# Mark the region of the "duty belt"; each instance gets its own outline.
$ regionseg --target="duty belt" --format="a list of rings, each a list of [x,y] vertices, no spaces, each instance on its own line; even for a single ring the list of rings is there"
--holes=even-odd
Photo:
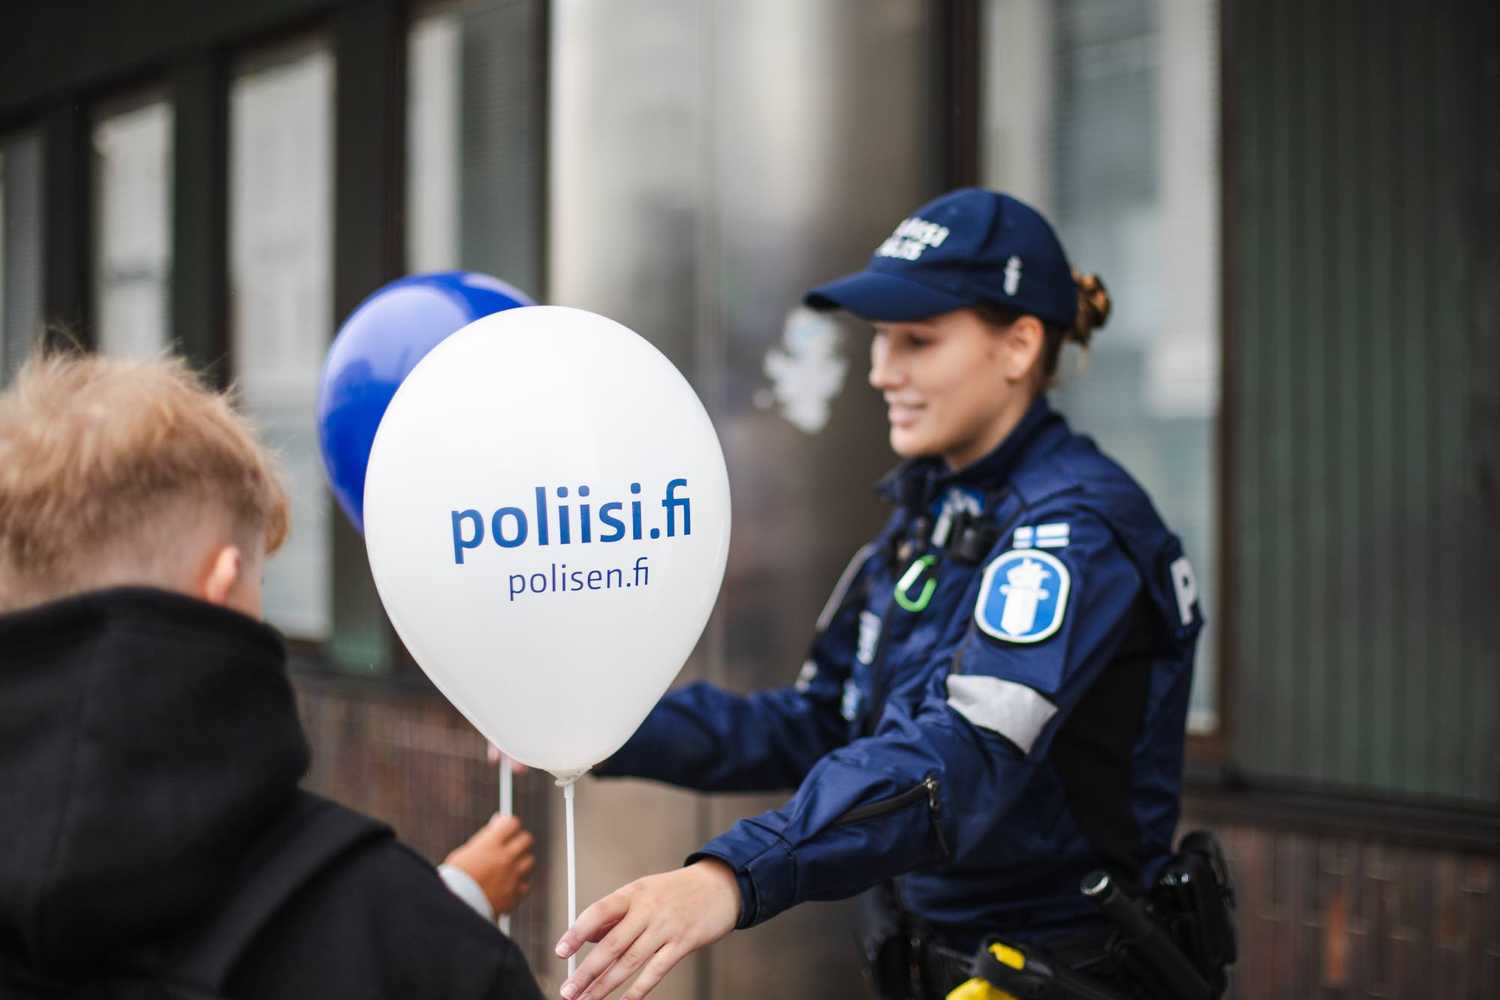
[[[1132,1000],[1132,993],[1114,991],[1109,984],[1116,980],[1119,971],[1108,951],[1108,933],[1096,933],[1078,937],[1071,937],[1032,947],[1001,945],[1012,954],[1027,956],[1035,970],[1044,966],[1053,978],[1061,977],[1069,983],[1083,983],[1088,991],[1076,994],[1083,1000]],[[935,941],[928,941],[921,950],[919,979],[921,990],[916,994],[926,1000],[944,1000],[965,983],[984,972],[985,956],[990,953],[990,941],[979,953],[958,951]],[[1074,994],[1056,993],[1057,997],[1072,1000]]]

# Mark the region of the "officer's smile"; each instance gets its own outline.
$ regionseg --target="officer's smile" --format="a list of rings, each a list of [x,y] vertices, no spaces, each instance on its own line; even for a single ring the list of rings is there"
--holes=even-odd
[[[907,401],[898,401],[887,398],[888,416],[890,424],[894,427],[908,427],[918,422],[927,404]]]

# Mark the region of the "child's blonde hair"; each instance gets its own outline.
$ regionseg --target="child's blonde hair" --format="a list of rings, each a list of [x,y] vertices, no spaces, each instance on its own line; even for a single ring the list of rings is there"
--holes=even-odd
[[[226,394],[211,390],[181,359],[123,360],[71,352],[33,354],[0,398],[0,610],[10,610],[102,586],[126,584],[159,585],[181,578],[203,554],[194,544],[207,526],[224,542],[276,550],[286,538],[289,517],[287,496],[277,464]]]

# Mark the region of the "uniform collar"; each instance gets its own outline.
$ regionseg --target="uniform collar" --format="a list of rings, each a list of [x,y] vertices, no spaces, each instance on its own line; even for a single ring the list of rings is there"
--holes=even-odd
[[[930,456],[902,462],[877,484],[877,492],[892,503],[915,509],[923,509],[950,486],[963,486],[988,492],[1008,481],[1023,456],[1047,428],[1066,425],[1063,418],[1052,409],[1044,395],[1038,395],[1017,425],[991,452],[958,470],[949,470],[940,457]]]

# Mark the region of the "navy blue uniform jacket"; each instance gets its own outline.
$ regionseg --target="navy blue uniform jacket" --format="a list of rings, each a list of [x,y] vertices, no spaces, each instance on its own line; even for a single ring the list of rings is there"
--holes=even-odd
[[[904,463],[880,485],[896,508],[881,533],[856,555],[821,615],[809,658],[793,687],[743,696],[698,683],[669,693],[601,773],[643,776],[701,790],[797,790],[784,806],[740,822],[692,856],[720,858],[735,870],[742,893],[741,928],[758,923],[801,901],[843,898],[893,878],[903,907],[964,947],[987,931],[1036,936],[1086,922],[1092,907],[1077,891],[1081,876],[1100,866],[1139,880],[1167,855],[1178,815],[1185,722],[1195,641],[1202,624],[1192,569],[1140,486],[1039,398],[997,450],[955,474],[933,458]]]

